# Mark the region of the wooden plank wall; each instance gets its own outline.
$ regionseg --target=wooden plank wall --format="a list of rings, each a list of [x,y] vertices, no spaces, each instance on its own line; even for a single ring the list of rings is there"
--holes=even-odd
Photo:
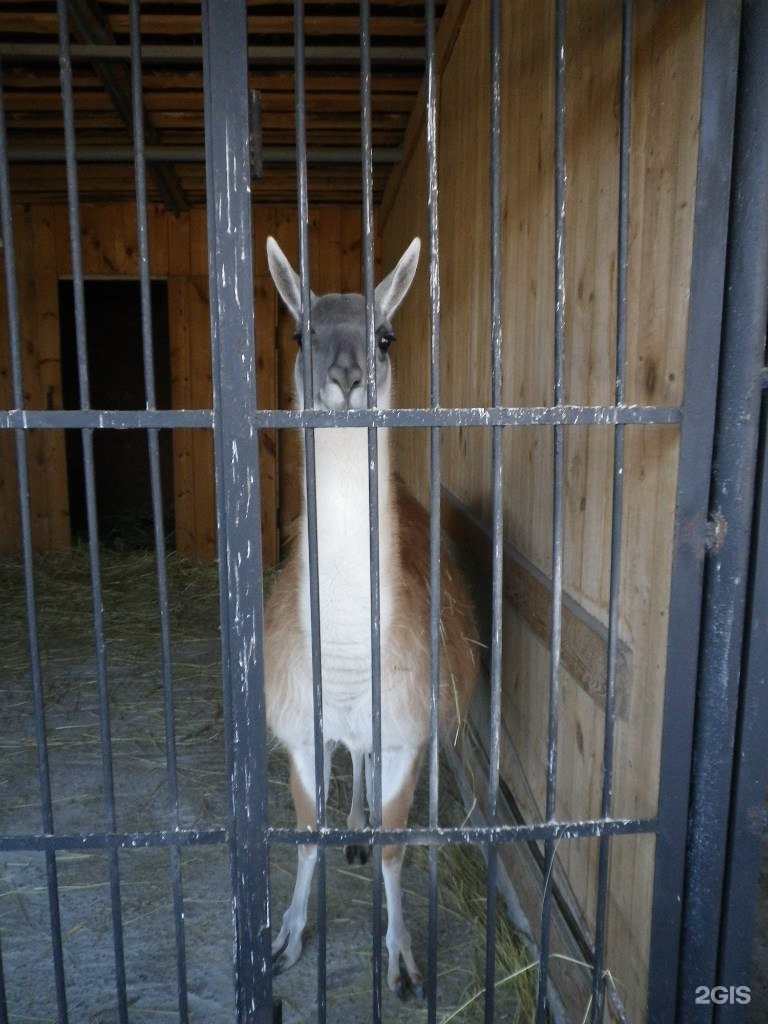
[[[204,208],[174,217],[155,205],[149,209],[150,273],[168,283],[173,408],[211,408],[211,378],[206,216]],[[71,275],[67,210],[64,205],[17,205],[13,212],[26,407],[33,409],[62,407],[57,279]],[[281,310],[267,270],[264,245],[267,234],[275,234],[295,263],[296,215],[293,207],[253,206],[254,269],[259,405],[271,409],[288,400],[295,348],[290,317]],[[173,460],[176,549],[205,561],[216,557],[212,436],[205,430],[180,430],[173,433]],[[37,551],[56,550],[69,546],[70,534],[64,437],[62,431],[32,431],[27,438],[34,542]],[[312,283],[316,290],[357,289],[360,283],[360,215],[357,207],[323,206],[313,212],[310,225]],[[137,277],[135,204],[107,203],[81,206],[82,272],[88,277]],[[260,435],[262,530],[265,564],[272,564],[280,557],[279,515],[287,525],[299,510],[296,438],[279,438],[273,430]],[[19,551],[18,500],[13,436],[0,431],[0,554]],[[0,406],[12,407],[4,290],[0,292]],[[279,460],[287,466],[280,483]]]
[[[640,0],[635,6],[632,105],[627,401],[676,404],[682,394],[692,229],[703,30],[702,0]],[[534,0],[502,6],[502,256],[503,402],[512,405],[551,404],[553,372],[554,240],[552,15]],[[598,0],[574,0],[568,5],[566,107],[566,402],[613,402],[617,215],[620,5]],[[460,12],[460,31],[442,49],[439,83],[439,194],[442,318],[442,405],[473,406],[489,402],[488,6],[485,0],[456,0],[445,13]],[[614,813],[620,817],[653,816],[656,806],[678,439],[676,427],[626,429],[620,631],[627,669],[625,704],[616,732]],[[600,628],[608,621],[612,431],[602,426],[565,431],[565,586],[569,606]],[[540,819],[544,807],[549,652],[520,599],[505,599],[502,774],[526,819]],[[607,961],[632,1020],[644,1020],[654,850],[651,838],[616,840],[611,855]],[[551,574],[552,516],[552,429],[520,428],[504,433],[505,536],[510,562],[530,565],[545,581]],[[556,817],[589,818],[599,815],[603,731],[601,697],[575,679],[565,665],[562,672]],[[446,521],[462,508],[476,525],[490,522],[490,438],[480,429],[451,429],[443,435],[443,483],[450,495]],[[390,265],[415,233],[425,233],[423,116],[415,110],[409,132],[408,163],[392,177],[382,204],[380,223],[384,266]],[[427,288],[424,264],[398,316],[393,354],[401,404],[428,405]],[[562,843],[554,879],[590,931],[595,919],[597,842]],[[417,494],[427,501],[427,432],[397,431],[398,467]],[[559,980],[575,1020],[584,1016],[584,986],[560,972]],[[511,872],[523,872],[523,851],[506,851]],[[535,893],[525,907],[535,929],[538,915]]]
[[[54,212],[52,208],[34,211],[27,206],[14,210],[15,241],[24,240],[17,248],[17,289],[19,306],[22,311],[20,327],[25,402],[33,408],[61,407],[61,391],[59,365],[58,308]],[[51,467],[65,467],[64,438],[61,432],[32,431],[27,436],[27,454],[33,533],[36,548],[56,550],[69,545],[68,501],[66,475],[60,470],[52,472]],[[15,464],[15,441],[10,432],[0,430],[0,553],[16,552],[20,546],[18,493]],[[0,287],[0,400],[6,408],[12,405],[4,280]]]

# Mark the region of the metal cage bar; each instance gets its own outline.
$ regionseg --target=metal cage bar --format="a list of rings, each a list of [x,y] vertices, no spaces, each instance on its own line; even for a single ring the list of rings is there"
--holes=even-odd
[[[566,0],[556,0],[554,42],[554,209],[555,227],[554,250],[554,360],[553,403],[556,407],[562,404],[564,396],[565,282],[565,245],[566,187],[565,144]],[[553,822],[555,814],[558,750],[558,716],[562,619],[564,518],[563,497],[563,481],[564,437],[562,424],[555,424],[553,431],[553,494],[551,576],[551,598],[549,700],[546,781],[546,819]],[[552,878],[556,845],[549,839],[545,842],[541,921],[539,973],[536,1024],[544,1024],[548,1009],[548,991]]]
[[[360,64],[360,95],[361,111],[360,126],[362,177],[362,271],[366,332],[366,378],[367,406],[369,410],[377,407],[374,271],[374,249],[371,78],[371,23],[370,0],[361,0],[359,16]],[[372,422],[368,427],[370,562],[371,664],[372,732],[370,824],[374,831],[382,827],[382,742],[381,719],[381,617],[379,515],[379,466],[377,425]],[[373,986],[372,997],[372,1024],[380,1024],[382,1017],[382,848],[376,844],[373,848],[372,927]]]
[[[440,403],[440,341],[441,337],[438,190],[438,134],[435,42],[436,24],[434,0],[425,0],[425,142],[428,254],[430,359],[430,406],[435,409]],[[441,498],[441,441],[439,427],[430,429],[430,502],[429,507],[430,529],[429,550],[430,616],[429,621],[430,647],[428,781],[429,824],[431,830],[439,827],[439,783],[440,773],[439,746],[441,566],[440,504]],[[430,844],[428,851],[427,996],[427,1024],[435,1024],[437,1018],[438,952],[439,939],[437,905],[439,870],[439,847]]]
[[[726,259],[725,237],[727,232],[740,16],[739,6],[718,0],[706,0],[701,104],[688,325],[673,551],[661,752],[648,989],[648,1020],[654,1024],[666,1024],[676,1005],[682,919],[683,882],[692,760],[693,716],[699,647],[703,568],[708,532],[709,468],[711,464]]]
[[[490,13],[489,150],[490,287],[491,407],[498,408],[502,403],[501,255],[500,251],[501,195],[501,99],[500,95],[501,43],[501,10],[499,0],[492,0]],[[503,480],[503,437],[501,425],[493,425],[491,433],[492,542],[491,599],[490,728],[487,823],[492,827],[496,824],[499,784],[503,617],[503,527],[504,505]],[[486,894],[485,1024],[493,1024],[495,1009],[496,910],[498,855],[496,844],[489,842],[486,848],[487,867]]]
[[[229,837],[232,869],[236,1004],[238,1024],[268,1024],[272,1021],[268,864],[267,746],[263,677],[263,604],[259,462],[247,453],[258,451],[258,427],[255,422],[256,378],[251,251],[250,170],[245,2],[241,0],[204,0],[202,10],[206,127],[208,236],[217,510],[217,526],[219,539],[222,649],[230,805]]]
[[[93,850],[153,848],[174,845],[189,847],[219,845],[227,842],[228,832],[222,828],[199,829],[189,828],[175,830],[165,829],[109,833],[101,832],[89,833],[21,834],[1,837],[0,848],[3,852],[24,851],[31,852]]]
[[[718,966],[719,979],[737,987],[749,985],[752,966],[752,943],[747,939],[754,934],[761,852],[768,821],[765,816],[765,802],[768,785],[768,764],[765,757],[765,738],[768,733],[768,643],[765,628],[768,617],[768,397],[763,393],[757,496],[752,545],[752,560],[747,621],[750,625],[746,639],[742,687],[736,738],[733,790]],[[715,1010],[717,1024],[743,1020],[743,1002]]]
[[[620,91],[619,112],[620,127],[619,142],[619,201],[617,233],[617,282],[616,286],[615,401],[617,406],[624,403],[625,391],[627,336],[627,311],[631,114],[631,70],[633,35],[632,31],[633,9],[632,0],[622,0]],[[608,626],[602,767],[601,818],[608,818],[612,813],[616,687],[622,538],[625,425],[617,424],[614,429],[610,542],[610,570],[608,612]],[[608,908],[608,879],[610,844],[607,837],[600,837],[599,843],[596,922],[594,944],[591,1016],[592,1024],[596,1024],[603,1019],[604,986],[603,971]]]
[[[656,822],[651,818],[628,818],[603,820],[597,819],[516,825],[444,827],[434,834],[428,827],[411,827],[400,829],[382,829],[373,834],[370,829],[300,829],[266,826],[263,832],[271,844],[290,845],[310,843],[327,845],[372,844],[455,845],[478,843],[531,843],[551,837],[553,841],[597,837],[603,829],[608,835],[654,833]],[[56,835],[23,835],[3,836],[0,848],[3,852],[12,851],[77,850],[153,848],[176,843],[183,847],[215,845],[226,841],[230,833],[219,828],[181,829],[178,833],[165,829],[119,833],[60,833]]]
[[[745,1],[742,11],[735,117],[731,195],[710,506],[711,519],[726,526],[720,542],[709,549],[705,565],[702,640],[694,731],[694,758],[687,857],[678,1016],[681,1023],[700,1019],[694,996],[697,986],[732,982],[719,974],[719,958],[731,796],[748,589],[750,551],[762,399],[761,383],[768,313],[768,146],[765,89],[767,82],[764,48],[768,42],[768,15],[764,4]]]
[[[295,97],[297,171],[297,211],[301,300],[301,325],[303,361],[304,410],[313,409],[314,384],[311,351],[311,295],[310,282],[308,180],[306,130],[304,12],[304,0],[294,0]],[[316,467],[314,429],[307,426],[304,431],[304,460],[307,515],[314,730],[315,803],[318,826],[325,827],[326,821],[325,761],[326,755],[323,728],[323,698],[318,553]],[[324,1024],[326,1013],[326,865],[325,848],[318,844],[317,855],[318,974],[317,1000],[318,1024]]]
[[[301,298],[301,342],[304,353],[303,366],[304,409],[313,408],[314,381],[311,354],[311,296],[310,281],[308,189],[308,152],[306,140],[306,114],[304,0],[296,0],[294,7],[294,43],[298,243]],[[309,586],[312,645],[312,670],[315,758],[315,802],[318,827],[324,827],[326,820],[325,763],[323,725],[321,633],[319,606],[319,583],[314,429],[304,428],[304,463],[308,511],[308,545],[310,552]],[[318,916],[317,993],[318,1020],[323,1023],[326,1013],[326,938],[325,934],[326,908],[326,871],[325,850],[318,848],[317,912]]]
[[[8,1024],[9,1019],[6,994],[5,989],[5,974],[3,965],[2,944],[0,941],[0,1024]]]
[[[610,406],[593,405],[583,406],[562,404],[558,406],[503,406],[495,408],[380,408],[331,411],[322,409],[254,410],[254,427],[277,429],[330,426],[339,427],[363,427],[373,425],[390,428],[443,426],[472,427],[555,425],[593,425],[640,424],[673,425],[681,422],[682,416],[679,406],[658,406],[632,405]],[[74,429],[93,428],[130,429],[154,426],[164,429],[183,428],[211,428],[213,421],[210,410],[160,410],[154,413],[143,410],[34,410],[0,410],[0,429]]]
[[[135,164],[137,231],[137,252],[140,280],[142,339],[146,407],[149,412],[157,409],[155,387],[147,201],[146,164],[143,107],[140,21],[138,0],[130,0],[129,8],[131,51],[131,91]],[[180,826],[176,747],[167,574],[159,441],[159,430],[151,426],[147,432],[156,570],[164,719],[168,823],[171,830],[177,831]],[[189,1017],[181,851],[178,844],[171,844],[169,849],[176,959],[178,1005],[180,1024],[187,1024]]]
[[[108,685],[99,544],[93,434],[92,428],[83,428],[82,432],[87,520],[88,551],[89,555],[97,678],[104,812],[107,832],[116,832],[117,828]],[[78,372],[81,407],[90,408],[90,397],[80,225],[72,72],[69,50],[69,35],[66,0],[57,0],[57,11],[60,53],[59,60],[66,163],[71,262],[72,266]],[[128,1023],[127,990],[118,851],[110,848],[107,852],[116,979],[117,1007],[120,1024]]]
[[[40,795],[42,830],[48,834],[54,832],[54,822],[40,653],[33,560],[32,525],[26,440],[23,428],[17,427],[15,431],[16,467],[19,486],[19,503],[31,688],[35,717],[35,737]],[[4,267],[11,366],[11,386],[13,403],[19,408],[24,406],[19,308],[15,266],[15,253],[8,169],[4,95],[0,68],[0,214],[4,244]],[[58,1024],[67,1024],[68,1017],[57,867],[54,850],[45,850],[45,857],[53,965]],[[0,1019],[8,1022],[4,982],[2,978],[0,1002]]]

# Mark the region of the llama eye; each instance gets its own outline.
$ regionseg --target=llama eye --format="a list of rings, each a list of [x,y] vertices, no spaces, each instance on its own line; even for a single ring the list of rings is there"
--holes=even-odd
[[[382,353],[386,353],[391,343],[391,342],[395,340],[395,336],[392,334],[382,335],[378,340],[378,348]]]

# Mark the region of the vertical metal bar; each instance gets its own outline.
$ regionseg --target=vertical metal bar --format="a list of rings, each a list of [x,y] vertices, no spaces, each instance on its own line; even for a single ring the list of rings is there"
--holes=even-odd
[[[426,96],[425,122],[429,272],[430,376],[430,404],[435,409],[440,402],[440,311],[437,131],[435,44],[435,0],[425,0]],[[431,830],[439,827],[439,749],[440,629],[441,593],[440,582],[440,543],[441,535],[440,502],[441,492],[440,427],[432,427],[430,431],[430,730],[428,758],[429,764],[429,823]],[[435,1024],[437,1012],[438,908],[438,846],[430,844],[428,854],[428,913],[427,1024]]]
[[[374,234],[373,211],[370,13],[370,0],[361,0],[360,7],[361,124],[363,273],[363,287],[365,302],[367,369],[367,404],[370,409],[377,405],[374,306]],[[372,803],[370,819],[373,828],[380,828],[382,823],[381,681],[380,618],[379,505],[378,476],[378,433],[375,425],[368,427],[370,555],[372,707]],[[382,975],[381,911],[382,893],[382,847],[378,844],[373,845],[373,900],[372,917],[373,939],[373,993],[372,1002],[373,1024],[379,1024],[381,1019]]]
[[[753,538],[749,604],[746,619],[749,626],[746,644],[737,736],[733,805],[729,830],[729,848],[725,875],[724,918],[721,937],[718,976],[730,986],[749,986],[753,956],[753,940],[758,891],[757,887],[765,828],[765,798],[768,785],[768,762],[765,756],[765,739],[768,734],[768,591],[768,397],[764,394],[763,399],[759,477]],[[738,999],[733,1005],[720,1007],[715,1011],[717,1024],[746,1020],[746,1008]]]
[[[760,377],[764,359],[766,320],[768,313],[768,108],[765,103],[765,47],[768,43],[768,19],[765,5],[744,0],[742,16],[722,339],[710,510],[711,519],[727,527],[719,544],[711,548],[705,565],[702,642],[694,735],[694,758],[683,926],[683,945],[678,1016],[682,1022],[701,1018],[694,999],[695,988],[703,984],[732,983],[717,975],[734,747],[743,643],[761,400]]]
[[[231,701],[230,793],[237,1018],[240,1024],[268,1024],[272,1020],[268,855],[267,755],[263,652],[263,603],[258,436],[253,424],[256,411],[256,364],[254,334],[251,241],[246,9],[244,0],[204,0],[202,8],[209,264],[218,529],[226,541],[220,572],[227,579],[222,588],[222,628],[223,662],[230,672],[225,684],[225,700]]]
[[[93,440],[93,429],[82,429],[88,539],[99,709],[99,721],[104,809],[107,831],[117,832],[109,704],[101,579]],[[80,240],[79,198],[76,159],[73,90],[66,0],[57,0],[60,73],[66,161],[68,206],[80,396],[82,407],[88,409],[90,405],[83,277]],[[110,847],[108,857],[113,940],[115,959],[118,1018],[121,1024],[127,1024],[128,1018],[118,850]]]
[[[754,519],[752,529],[751,560],[744,657],[735,748],[736,752],[719,955],[718,978],[736,986],[749,984],[752,959],[757,884],[765,824],[764,809],[768,772],[765,756],[765,738],[768,732],[768,642],[765,626],[768,621],[768,391],[768,379],[764,368],[760,379],[763,390]],[[765,131],[765,112],[759,103],[768,86],[766,65],[757,54],[768,42],[768,8],[749,0],[743,5],[742,46],[737,120],[738,158],[733,172],[740,176],[745,171],[747,179],[740,202],[751,206],[755,221],[750,242],[763,247],[756,251],[757,265],[750,268],[757,285],[750,326],[753,331],[761,319],[765,323],[767,315],[760,301],[768,296],[766,276],[766,194],[768,190],[768,149]],[[734,1005],[718,1007],[714,1013],[718,1024],[745,1019],[747,1010],[739,1000]],[[745,137],[742,124],[752,136]]]
[[[137,256],[140,279],[143,354],[146,406],[148,410],[156,410],[149,251],[148,238],[145,149],[143,117],[140,19],[138,0],[130,0],[129,11],[130,25],[132,106],[137,223]],[[150,428],[148,434],[151,497],[153,513],[155,555],[156,559],[166,754],[166,779],[168,794],[168,826],[174,831],[179,829],[179,810],[174,708],[173,699],[165,540],[158,429]],[[172,885],[179,1017],[182,1024],[189,1021],[181,853],[178,845],[172,843],[169,851]]]
[[[243,716],[242,694],[232,683],[236,655],[230,650],[229,609],[229,576],[225,568],[228,563],[229,539],[226,528],[224,467],[226,460],[226,447],[222,431],[214,423],[213,435],[215,478],[217,559],[218,563],[223,717],[226,773],[229,781],[227,826],[230,868],[230,893],[233,928],[233,976],[238,1024],[243,1024],[246,1009],[241,1010],[253,996],[250,991],[240,991],[248,985],[240,980],[246,958],[243,946],[249,928],[255,929],[259,920],[259,907],[249,904],[247,894],[241,898],[241,867],[242,855],[237,844],[243,805],[241,768],[242,756],[236,749],[236,742],[239,738],[238,726]],[[214,407],[221,406],[221,388],[218,373],[221,346],[219,337],[217,293],[214,282],[209,282],[209,302],[211,323],[212,395]],[[215,179],[221,176],[221,170],[214,176],[211,160],[205,163],[207,204],[206,229],[209,263],[215,240],[216,223],[211,198],[214,194]],[[206,155],[212,151],[210,137],[215,113],[211,88],[205,83],[207,52],[203,47],[204,103],[204,119],[206,138]],[[264,806],[259,804],[258,813],[264,812]],[[261,909],[269,910],[268,902]],[[264,860],[268,866],[268,853]]]
[[[565,300],[565,195],[566,179],[565,156],[565,0],[557,0],[555,7],[555,29],[554,64],[555,132],[554,147],[555,169],[554,193],[555,203],[555,241],[554,252],[555,296],[554,365],[553,400],[555,405],[561,405],[563,398]],[[552,577],[548,740],[546,784],[546,819],[553,822],[555,812],[558,736],[559,681],[562,619],[563,555],[563,426],[555,425],[553,430],[553,498]],[[536,1024],[543,1024],[546,1018],[551,912],[551,882],[555,851],[554,839],[545,840],[544,886],[542,900],[540,954]]]
[[[39,647],[39,637],[35,591],[29,479],[25,432],[23,428],[14,431],[18,483],[27,630],[29,649],[31,686],[35,720],[35,736],[43,831],[48,834],[55,833],[50,780],[44,698]],[[12,401],[19,410],[24,407],[19,304],[14,259],[15,252],[13,231],[2,72],[0,64],[0,224],[2,229],[8,336],[10,348]],[[46,851],[45,860],[58,1024],[67,1024],[68,1016],[56,860],[54,851]],[[7,1019],[4,985],[0,985],[0,1024]]]
[[[3,964],[2,949],[2,944],[0,941],[0,1024],[9,1024],[9,1020],[5,987],[5,976]],[[0,167],[0,173],[3,171]]]
[[[632,32],[633,0],[623,0],[622,9],[620,91],[619,192],[617,248],[616,334],[616,371],[614,401],[617,406],[624,403],[626,365],[629,196]],[[600,816],[607,819],[612,811],[615,695],[617,660],[623,506],[624,424],[617,424],[614,430],[608,629],[604,718],[604,735]],[[604,835],[599,838],[598,877],[595,937],[593,967],[591,1017],[593,1024],[598,1024],[603,1014],[603,967],[607,912],[610,839]]]
[[[659,827],[656,844],[647,1016],[650,1024],[665,1024],[674,1017],[678,973],[696,675],[699,643],[706,522],[723,299],[734,114],[740,16],[740,5],[718,0],[706,0],[698,156],[686,360],[672,570],[658,806]]]
[[[490,291],[491,313],[491,406],[498,407],[502,403],[501,252],[501,224],[500,211],[501,189],[501,142],[500,79],[501,55],[501,9],[499,0],[492,0],[490,16],[489,146],[490,150]],[[490,710],[490,738],[487,821],[490,827],[496,823],[499,780],[503,614],[503,435],[501,426],[493,426],[492,431],[492,555]],[[497,880],[497,847],[490,842],[487,846],[486,909],[485,1019],[486,1024],[493,1024],[495,1013],[496,898]]]
[[[302,333],[304,400],[305,409],[313,406],[313,373],[311,339],[311,300],[308,229],[309,222],[306,126],[304,8],[304,0],[295,0],[294,9],[295,95],[299,264],[302,310]],[[323,704],[317,522],[317,497],[314,429],[305,427],[304,436],[306,496],[307,511],[310,607],[315,757],[315,797],[317,822],[320,827],[326,826],[325,762],[323,719]],[[318,983],[317,998],[318,1024],[324,1024],[326,1014],[327,944],[326,907],[326,848],[320,844],[317,851]]]

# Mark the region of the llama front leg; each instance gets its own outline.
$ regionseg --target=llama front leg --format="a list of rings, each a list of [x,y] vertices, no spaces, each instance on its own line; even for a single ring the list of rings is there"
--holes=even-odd
[[[370,767],[370,755],[360,751],[351,751],[353,774],[353,790],[350,811],[347,821],[349,829],[364,829],[367,823],[364,807],[365,787],[365,780],[369,779]],[[367,863],[369,856],[369,846],[360,844],[350,844],[344,847],[344,853],[347,861],[350,865],[358,861],[361,865]]]
[[[424,996],[424,984],[412,953],[411,936],[405,924],[402,903],[401,874],[405,847],[392,845],[382,848],[382,870],[387,906],[387,924],[386,941],[388,952],[388,986],[401,999],[405,999],[410,991],[420,998]],[[405,828],[412,803],[422,755],[422,750],[402,749],[382,752],[382,824],[385,829]]]
[[[300,845],[298,849],[298,863],[296,879],[291,903],[285,913],[280,931],[272,943],[273,973],[277,974],[289,969],[299,958],[302,951],[302,936],[307,922],[309,897],[317,858],[317,847],[313,845]],[[290,751],[290,771],[291,789],[296,815],[298,829],[312,828],[316,825],[314,748],[302,747]],[[331,745],[326,744],[324,750],[324,771],[326,796],[330,777]]]
[[[424,997],[424,984],[412,952],[411,936],[405,924],[402,905],[402,895],[401,874],[405,848],[396,846],[384,847],[382,861],[382,871],[385,889],[388,920],[386,938],[388,953],[388,966],[387,979],[389,988],[402,1000],[406,999],[409,992],[413,992],[419,999]]]

